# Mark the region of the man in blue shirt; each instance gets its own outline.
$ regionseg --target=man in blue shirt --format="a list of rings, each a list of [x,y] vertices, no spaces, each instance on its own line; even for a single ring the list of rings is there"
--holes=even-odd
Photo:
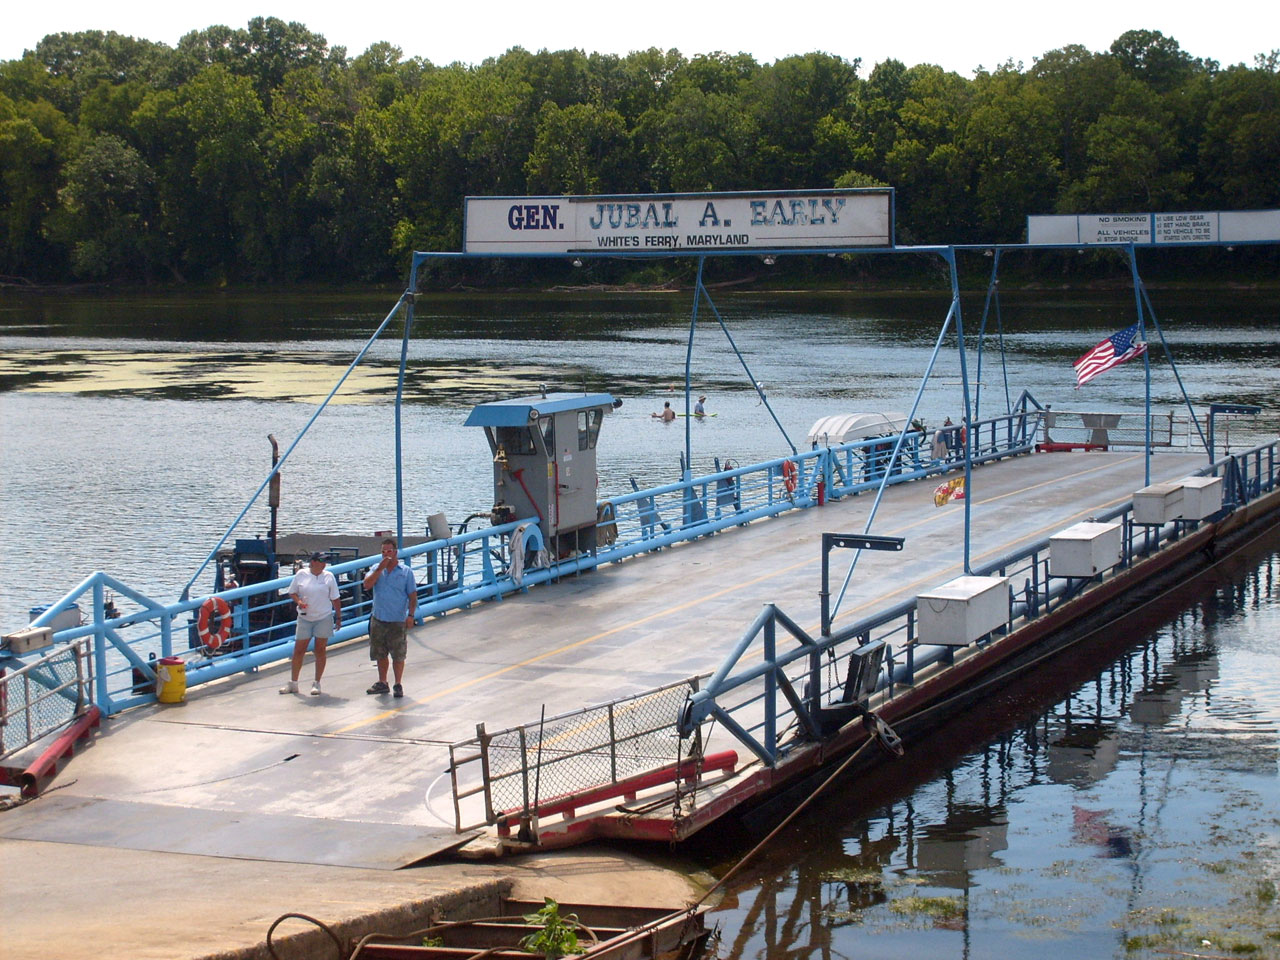
[[[396,540],[387,538],[382,541],[382,559],[363,580],[364,589],[373,591],[372,611],[369,625],[370,659],[376,662],[379,679],[367,690],[367,694],[385,694],[392,691],[397,698],[403,696],[402,680],[407,648],[406,631],[414,625],[417,598],[415,580],[411,569],[399,562]],[[388,660],[394,670],[394,688],[388,689]]]

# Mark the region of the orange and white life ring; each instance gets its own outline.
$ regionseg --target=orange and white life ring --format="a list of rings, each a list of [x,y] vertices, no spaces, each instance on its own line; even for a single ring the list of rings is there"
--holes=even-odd
[[[203,645],[211,650],[216,650],[229,638],[232,622],[231,609],[227,601],[217,595],[207,599],[200,607],[197,622],[197,632]]]
[[[798,479],[798,471],[796,463],[790,460],[784,460],[781,467],[784,485],[789,494],[794,493],[797,487]]]

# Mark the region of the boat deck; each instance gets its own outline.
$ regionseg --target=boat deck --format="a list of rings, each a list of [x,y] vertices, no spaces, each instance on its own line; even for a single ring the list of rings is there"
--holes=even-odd
[[[874,497],[864,495],[736,528],[428,621],[411,631],[403,700],[364,694],[376,676],[363,639],[331,648],[321,697],[306,696],[314,669],[309,655],[300,682],[301,695],[280,696],[286,665],[191,689],[185,703],[140,708],[106,722],[94,745],[75,758],[52,794],[0,817],[0,837],[304,863],[395,868],[455,845],[448,744],[474,736],[477,722],[495,730],[564,712],[714,670],[766,601],[775,603],[801,625],[817,634],[821,533],[862,533]],[[974,470],[972,563],[976,566],[1130,499],[1144,484],[1144,457],[1140,451],[1039,454],[989,464]],[[888,488],[872,533],[906,538],[903,552],[863,554],[836,623],[849,623],[962,574],[963,502],[934,507],[934,479]],[[1180,478],[1205,466],[1203,455],[1159,453],[1151,461],[1151,482]],[[848,560],[833,554],[833,597]]]

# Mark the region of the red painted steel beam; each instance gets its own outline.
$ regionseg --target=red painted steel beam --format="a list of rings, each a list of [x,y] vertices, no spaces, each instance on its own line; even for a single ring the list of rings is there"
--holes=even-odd
[[[25,797],[37,797],[43,783],[56,775],[59,761],[74,754],[75,744],[89,734],[89,730],[100,725],[101,714],[98,706],[93,706],[69,727],[29,766],[20,774],[21,795]]]
[[[699,774],[734,768],[738,761],[737,751],[727,750],[705,757],[701,760],[692,759],[681,762],[678,766],[674,764],[611,784],[582,792],[554,798],[547,802],[538,804],[535,809],[538,816],[548,816],[622,796],[632,796],[639,791],[681,779],[690,779]],[[497,821],[499,825],[512,822],[522,815],[522,810],[509,810],[500,815]]]

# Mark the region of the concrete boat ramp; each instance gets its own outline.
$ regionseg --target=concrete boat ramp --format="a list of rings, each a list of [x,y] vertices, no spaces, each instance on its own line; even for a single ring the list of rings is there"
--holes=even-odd
[[[474,735],[479,722],[492,731],[714,671],[765,603],[775,603],[806,629],[817,633],[821,533],[862,533],[874,498],[866,494],[738,527],[428,621],[411,631],[403,699],[365,694],[376,674],[360,639],[331,648],[321,697],[308,696],[313,662],[308,657],[298,695],[280,695],[286,664],[191,689],[184,703],[138,708],[104,722],[92,746],[79,753],[42,797],[0,814],[0,866],[15,892],[18,877],[32,877],[22,911],[5,910],[7,956],[197,956],[236,946],[251,952],[256,923],[259,940],[277,909],[367,918],[387,908],[508,878],[513,864],[460,864],[438,856],[467,843],[472,852],[494,840],[455,832],[448,745]],[[972,564],[978,565],[1123,503],[1146,484],[1142,451],[1026,455],[974,468],[972,493]],[[963,502],[934,506],[932,479],[887,488],[872,533],[906,539],[902,552],[865,554],[859,562],[835,626],[898,603],[962,574]],[[572,853],[537,861],[547,885],[576,874],[595,889],[570,899],[600,899],[598,876],[624,860]],[[1157,453],[1151,457],[1151,483],[1185,477],[1206,465],[1204,455]],[[667,878],[666,898],[684,882]],[[390,872],[432,858],[416,870]],[[171,928],[157,945],[156,928]]]

